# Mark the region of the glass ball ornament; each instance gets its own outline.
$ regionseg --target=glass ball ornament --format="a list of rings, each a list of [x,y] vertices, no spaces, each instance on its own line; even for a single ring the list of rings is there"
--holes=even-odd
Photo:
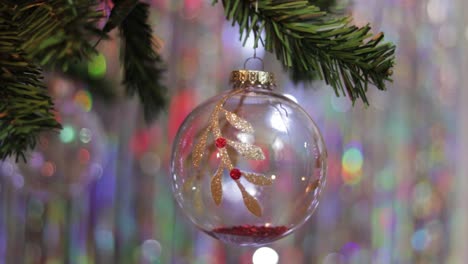
[[[102,163],[104,159],[105,147],[105,138],[103,130],[96,114],[82,104],[78,96],[71,96],[61,97],[52,91],[55,99],[56,117],[62,125],[61,131],[51,131],[43,132],[39,137],[35,148],[27,153],[26,162],[21,159],[15,164],[13,172],[9,176],[15,187],[23,190],[39,198],[45,199],[58,196],[76,196],[89,186],[91,182],[99,178],[103,171]],[[78,89],[73,94],[82,96],[85,90]],[[11,164],[16,161],[10,160]]]
[[[200,230],[221,241],[240,245],[260,245],[272,242],[293,232],[307,221],[316,209],[326,178],[327,158],[326,147],[318,128],[311,118],[297,103],[282,95],[273,91],[274,83],[273,74],[261,71],[239,70],[232,73],[231,78],[233,89],[213,97],[193,110],[187,117],[179,129],[173,145],[171,164],[172,185],[175,198],[184,213]]]

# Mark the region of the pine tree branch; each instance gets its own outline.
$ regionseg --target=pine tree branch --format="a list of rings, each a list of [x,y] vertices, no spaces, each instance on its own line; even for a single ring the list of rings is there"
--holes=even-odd
[[[121,34],[123,50],[121,53],[121,60],[124,66],[124,83],[126,87],[127,94],[132,95],[137,92],[144,109],[144,114],[145,118],[148,122],[154,119],[159,111],[165,107],[166,101],[166,89],[162,82],[162,77],[165,70],[162,59],[158,53],[156,53],[157,48],[157,44],[153,39],[151,26],[148,24],[149,16],[149,5],[144,3],[138,3],[131,11],[119,26]],[[119,5],[118,0],[115,5]]]
[[[161,57],[155,52],[156,46],[152,39],[151,28],[148,24],[149,6],[143,3],[137,4],[137,0],[114,0],[122,4],[114,6],[116,8],[103,31],[95,27],[104,14],[100,10],[96,11],[98,0],[41,0],[19,1],[0,0],[0,150],[0,160],[12,155],[25,158],[25,151],[35,146],[38,134],[42,131],[61,127],[54,117],[52,100],[48,95],[42,79],[41,66],[60,69],[74,68],[81,59],[88,59],[96,53],[95,48],[89,41],[95,38],[107,38],[106,33],[119,24],[122,35],[124,50],[121,57],[124,65],[124,81],[129,95],[138,93],[143,104],[146,120],[152,119],[165,104],[165,89],[161,83],[163,70]]]
[[[385,90],[385,81],[390,80],[394,59],[395,45],[388,43],[382,43],[383,37],[382,33],[372,36],[369,25],[359,28],[351,24],[351,17],[342,17],[336,18],[332,16],[310,3],[315,1],[285,0],[281,1],[265,0],[258,0],[258,8],[254,7],[256,0],[222,0],[226,17],[234,24],[238,24],[241,35],[241,39],[245,41],[251,33],[255,33],[255,47],[258,46],[261,31],[265,31],[265,49],[275,54],[282,64],[291,74],[293,81],[312,81],[316,74],[332,86],[337,96],[342,95],[347,96],[354,102],[359,98],[368,105],[366,94],[369,84],[374,84],[379,90]]]
[[[53,103],[42,80],[42,69],[37,65],[67,67],[72,60],[77,60],[94,54],[95,50],[87,41],[93,36],[100,36],[104,34],[94,26],[103,13],[94,10],[96,1],[84,0],[55,0],[51,1],[0,1],[0,87],[0,160],[10,156],[25,158],[25,152],[35,147],[39,133],[46,130],[57,129],[61,127],[54,117]]]
[[[95,37],[107,37],[104,33],[96,27],[97,22],[103,17],[103,12],[96,9],[98,2],[91,0],[75,0],[71,1],[65,0],[44,0],[42,1],[32,1],[17,8],[14,18],[20,25],[19,32],[19,36],[23,41],[20,48],[25,51],[29,59],[33,60],[44,66],[55,68],[64,69],[68,68],[70,63],[74,63],[82,59],[88,59],[97,52],[89,40]]]
[[[42,73],[40,69],[28,60],[26,59],[23,51],[16,49],[21,44],[22,40],[19,36],[19,30],[13,19],[13,10],[6,5],[0,8],[0,117],[0,159],[4,159],[10,156],[16,156],[16,160],[20,157],[25,160],[25,150],[35,147],[39,133],[45,130],[60,128],[60,124],[55,119],[53,111],[53,103],[51,99],[47,94],[47,90],[42,81]]]
[[[129,14],[138,3],[138,0],[121,0],[119,1],[117,0],[115,5],[112,9],[110,15],[106,24],[103,29],[104,32],[109,32],[113,29],[118,26],[126,19]]]

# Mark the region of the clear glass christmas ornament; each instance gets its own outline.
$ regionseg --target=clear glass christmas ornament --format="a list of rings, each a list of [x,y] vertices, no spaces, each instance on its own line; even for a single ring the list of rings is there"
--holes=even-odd
[[[185,120],[179,129],[174,143],[171,162],[171,173],[174,195],[179,205],[191,221],[199,228],[211,236],[225,242],[241,245],[260,245],[272,242],[291,233],[305,223],[313,213],[319,202],[319,197],[326,180],[326,148],[319,130],[308,114],[297,104],[288,98],[273,91],[274,83],[273,74],[261,71],[239,70],[233,72],[231,78],[233,89],[216,96],[197,107]]]
[[[84,90],[79,90],[66,96],[61,96],[52,90],[52,94],[55,99],[55,107],[57,111],[57,118],[62,125],[62,130],[45,132],[40,135],[35,148],[26,154],[27,163],[20,159],[16,165],[14,160],[5,161],[2,165],[4,177],[8,177],[14,186],[43,199],[59,196],[73,196],[79,194],[93,181],[99,178],[103,171],[103,164],[105,148],[105,138],[103,130],[96,114],[90,111],[80,101]]]

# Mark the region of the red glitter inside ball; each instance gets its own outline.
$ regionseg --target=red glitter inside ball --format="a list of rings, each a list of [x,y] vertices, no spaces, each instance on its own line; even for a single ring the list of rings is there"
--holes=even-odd
[[[248,243],[262,243],[271,241],[280,237],[289,229],[285,226],[261,226],[245,225],[241,225],[243,226],[223,227],[216,228],[212,230],[213,235],[218,236],[223,236],[227,235],[238,236],[239,240],[234,237],[228,239],[233,242],[238,241],[246,241],[247,236]],[[245,237],[242,239],[239,237]]]
[[[220,137],[215,140],[215,144],[217,148],[224,148],[226,146],[227,142],[228,141],[224,138]]]
[[[235,180],[238,180],[241,176],[241,171],[239,169],[235,168],[231,170],[230,173],[230,177]]]

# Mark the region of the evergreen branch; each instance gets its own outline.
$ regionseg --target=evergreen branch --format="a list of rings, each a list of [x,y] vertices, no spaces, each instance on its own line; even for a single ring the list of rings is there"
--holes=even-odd
[[[20,157],[26,160],[25,153],[28,149],[32,149],[36,144],[39,133],[45,130],[50,129],[60,128],[60,124],[55,119],[53,111],[53,104],[42,81],[42,73],[40,69],[25,58],[25,53],[17,49],[21,42],[19,35],[19,30],[13,21],[13,11],[4,5],[0,12],[0,108],[0,159],[4,159],[10,156],[16,156],[16,160]]]
[[[158,47],[152,36],[152,29],[148,23],[149,17],[149,5],[144,3],[138,3],[123,21],[120,26],[123,48],[121,55],[121,60],[124,66],[124,83],[126,87],[127,94],[132,95],[138,92],[139,97],[144,109],[144,114],[145,118],[148,122],[155,118],[156,114],[165,107],[166,99],[166,89],[161,82],[164,71],[163,61],[159,54],[155,51]]]
[[[119,1],[116,1],[115,5],[112,9],[110,15],[106,24],[103,29],[104,32],[109,32],[113,29],[121,24],[133,9],[138,3],[138,0],[123,0]]]
[[[316,74],[332,86],[337,96],[341,95],[347,95],[354,103],[359,97],[364,103],[368,104],[366,95],[368,84],[372,84],[381,90],[385,90],[385,81],[390,79],[394,62],[395,45],[388,43],[382,43],[383,33],[372,36],[369,25],[360,28],[351,24],[351,17],[335,17],[321,10],[310,2],[318,1],[285,0],[281,1],[265,0],[222,0],[226,17],[234,24],[238,24],[241,35],[241,40],[245,41],[252,32],[257,36],[254,44],[257,48],[261,31],[265,31],[265,49],[275,54],[285,68],[290,71],[292,78],[295,82],[313,80]]]
[[[96,10],[97,5],[97,1],[89,0],[76,0],[72,1],[64,0],[46,0],[41,1],[32,1],[17,8],[14,19],[20,24],[19,32],[19,36],[23,41],[20,48],[25,51],[28,57],[41,65],[55,68],[55,67],[64,69],[68,68],[70,62],[75,62],[82,59],[88,59],[97,52],[95,48],[90,44],[89,40],[94,37],[105,37],[106,35],[96,27],[97,22],[103,17],[103,12]]]
[[[163,70],[161,57],[154,51],[157,47],[153,41],[148,20],[149,6],[136,1],[120,0],[121,4],[115,6],[114,13],[103,32],[95,27],[103,12],[95,11],[97,0],[42,0],[18,1],[0,0],[0,160],[15,155],[25,159],[25,152],[36,145],[38,134],[43,131],[60,128],[60,124],[54,119],[53,105],[42,80],[42,73],[39,65],[61,68],[66,71],[69,65],[74,67],[79,64],[69,64],[84,58],[88,59],[95,54],[96,50],[88,41],[95,37],[106,37],[107,32],[120,23],[124,50],[121,57],[125,68],[124,79],[129,96],[137,91],[144,106],[145,117],[148,121],[164,106],[165,88],[160,84]]]

